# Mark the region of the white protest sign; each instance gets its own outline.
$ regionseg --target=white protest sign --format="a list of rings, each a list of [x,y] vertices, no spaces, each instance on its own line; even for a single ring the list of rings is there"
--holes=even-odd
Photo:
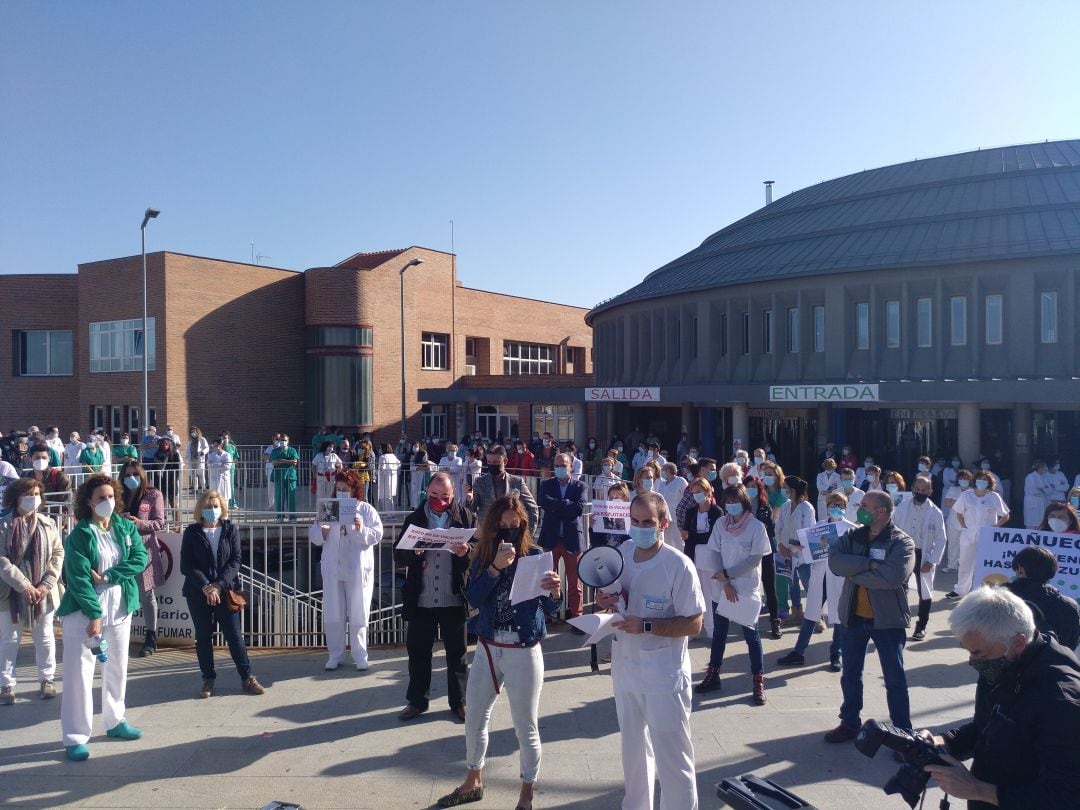
[[[180,571],[181,534],[169,532],[158,532],[157,536],[159,543],[165,575],[165,583],[155,589],[158,606],[158,640],[179,639],[194,641],[194,628],[189,614],[186,599],[182,596],[183,576]],[[145,623],[142,608],[132,614],[132,637],[141,637],[145,631]]]
[[[541,587],[541,582],[545,574],[554,568],[552,552],[548,551],[537,555],[531,555],[517,558],[513,581],[511,587],[510,600],[512,605],[516,605],[522,602],[550,594]]]
[[[1058,534],[1054,532],[989,527],[980,529],[977,539],[976,560],[974,571],[973,588],[986,584],[1001,585],[1013,579],[1012,560],[1016,553],[1028,546],[1042,546],[1055,555],[1058,562],[1058,573],[1048,582],[1065,595],[1075,599],[1080,597],[1080,535]]]
[[[630,509],[630,501],[612,500],[608,501],[594,500],[592,504],[592,516],[591,531],[595,533],[605,533],[628,534],[628,529]]]
[[[400,550],[447,550],[450,545],[468,542],[476,531],[472,528],[425,529],[411,524],[402,536],[396,547]]]

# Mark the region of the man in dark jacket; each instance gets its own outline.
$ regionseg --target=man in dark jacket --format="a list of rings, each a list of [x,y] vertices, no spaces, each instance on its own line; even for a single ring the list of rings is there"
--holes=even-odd
[[[845,578],[839,601],[839,619],[845,630],[843,643],[841,684],[843,700],[840,712],[841,724],[824,736],[827,743],[841,743],[855,739],[861,724],[860,715],[863,703],[863,669],[868,642],[874,640],[885,680],[890,718],[893,724],[904,729],[911,729],[909,698],[903,659],[903,653],[910,616],[906,584],[914,569],[915,547],[913,539],[892,523],[893,500],[887,493],[874,490],[864,496],[857,514],[860,527],[843,534],[830,550],[829,565],[832,572]]]
[[[931,739],[949,751],[948,765],[931,765],[926,768],[949,796],[968,800],[968,810],[985,810],[996,807],[1018,810],[1064,810],[1077,807],[1080,789],[1080,661],[1050,636],[1037,632],[1030,608],[1006,588],[983,587],[969,593],[950,615],[950,626],[970,655],[969,662],[979,673],[973,721]],[[958,761],[974,757],[970,771]],[[922,731],[924,738],[930,739],[930,732]]]
[[[582,616],[583,611],[581,586],[577,572],[577,563],[582,550],[582,532],[579,521],[584,512],[587,499],[586,485],[571,478],[571,457],[565,453],[554,456],[553,464],[554,477],[542,480],[539,489],[539,505],[544,514],[540,536],[540,545],[553,553],[554,567],[556,571],[562,558],[565,567],[567,583],[564,591],[567,595],[567,606],[570,617]]]
[[[1037,629],[1043,633],[1052,633],[1062,646],[1074,651],[1080,641],[1080,611],[1075,600],[1062,594],[1048,582],[1058,573],[1058,561],[1053,553],[1041,546],[1027,546],[1017,553],[1011,563],[1018,578],[1004,586],[1027,603],[1032,612]]]
[[[395,563],[406,566],[406,580],[403,589],[403,615],[407,622],[406,642],[409,659],[409,681],[406,706],[398,716],[403,720],[413,719],[428,710],[433,648],[437,632],[441,632],[447,659],[447,695],[452,713],[463,722],[465,717],[466,653],[467,642],[466,627],[467,609],[464,597],[464,585],[472,543],[457,543],[447,551],[394,550]],[[452,479],[446,472],[438,472],[433,475],[428,485],[426,501],[418,506],[403,522],[402,537],[409,526],[424,528],[474,528],[475,517],[463,504],[456,501]]]

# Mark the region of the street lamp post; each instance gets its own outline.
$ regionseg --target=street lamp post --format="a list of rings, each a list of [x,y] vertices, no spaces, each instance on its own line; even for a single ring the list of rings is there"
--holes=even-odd
[[[407,434],[406,429],[406,374],[405,351],[405,318],[404,295],[404,274],[408,268],[422,264],[423,260],[419,258],[414,258],[402,267],[399,272],[400,290],[401,325],[401,440],[405,439]]]
[[[145,230],[149,220],[159,217],[160,210],[153,208],[146,208],[141,226],[142,284],[142,313],[143,395],[139,442],[141,446],[149,423],[148,385],[149,381],[148,370],[148,351],[149,345],[147,326],[147,272]]]

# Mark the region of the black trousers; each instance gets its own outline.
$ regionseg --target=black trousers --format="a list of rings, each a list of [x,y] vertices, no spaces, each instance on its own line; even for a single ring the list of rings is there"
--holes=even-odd
[[[212,637],[215,623],[219,626],[224,636],[234,663],[242,682],[252,673],[245,642],[241,633],[239,613],[231,613],[223,603],[212,607],[207,604],[205,597],[198,597],[186,597],[190,615],[195,628],[197,658],[204,679],[212,680],[216,679],[213,644]]]
[[[919,597],[918,610],[918,617],[915,630],[923,630],[927,627],[930,615],[932,603],[932,593],[922,593],[922,586],[920,575],[922,564],[922,553],[920,549],[916,549],[915,554],[915,562],[914,575],[916,579],[916,586]]]
[[[778,621],[778,603],[776,589],[776,582],[774,553],[763,556],[761,564],[762,582],[764,588],[766,605],[770,616],[770,622],[774,622]]]
[[[432,670],[433,649],[437,632],[441,633],[445,649],[447,668],[447,697],[452,710],[464,705],[467,674],[466,653],[466,611],[464,606],[437,608],[417,608],[415,615],[407,622],[406,643],[408,653],[409,683],[406,696],[409,704],[421,710],[428,709]]]

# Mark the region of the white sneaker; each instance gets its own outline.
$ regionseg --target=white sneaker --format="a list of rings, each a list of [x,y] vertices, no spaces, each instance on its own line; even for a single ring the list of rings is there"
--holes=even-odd
[[[329,658],[324,668],[328,671],[332,671],[337,669],[340,665],[340,660],[333,658]]]
[[[369,665],[367,661],[363,662],[355,662],[355,669],[358,671],[369,671]]]

